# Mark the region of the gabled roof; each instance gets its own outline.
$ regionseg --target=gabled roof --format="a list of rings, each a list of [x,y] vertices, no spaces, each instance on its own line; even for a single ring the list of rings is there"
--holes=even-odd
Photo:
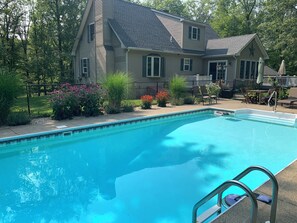
[[[135,4],[119,0],[115,0],[114,9],[114,19],[108,21],[110,25],[124,46],[128,48],[130,47],[135,48],[151,49],[155,50],[166,51],[180,52],[181,48],[175,40],[150,8],[145,7]]]
[[[240,54],[245,48],[249,43],[255,39],[263,55],[264,59],[268,59],[268,56],[260,40],[256,34],[247,34],[249,35],[245,35],[216,39],[208,40],[206,50],[206,56],[204,57],[210,57],[231,56],[239,56]]]
[[[273,69],[268,66],[264,66],[264,76],[279,76],[278,72],[277,71]]]
[[[73,56],[75,55],[76,51],[77,48],[81,37],[86,23],[88,18],[93,1],[92,0],[88,0],[85,10],[83,14],[82,20],[80,25],[79,30],[74,43],[71,54]]]

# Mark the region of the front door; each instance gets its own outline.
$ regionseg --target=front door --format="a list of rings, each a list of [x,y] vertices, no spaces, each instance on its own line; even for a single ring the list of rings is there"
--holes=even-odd
[[[209,63],[209,75],[212,75],[212,81],[215,82],[219,80],[226,80],[226,74],[227,68],[226,63],[227,65],[226,61],[214,61]]]

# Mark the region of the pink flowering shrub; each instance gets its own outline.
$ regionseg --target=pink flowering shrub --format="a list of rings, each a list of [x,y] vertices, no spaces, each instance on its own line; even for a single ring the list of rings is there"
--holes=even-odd
[[[100,86],[95,84],[91,85],[71,85],[68,83],[61,85],[60,89],[55,91],[51,95],[51,100],[53,108],[53,119],[59,120],[66,119],[70,119],[74,116],[84,115],[87,116],[95,116],[101,114],[100,105],[102,98],[102,92]]]

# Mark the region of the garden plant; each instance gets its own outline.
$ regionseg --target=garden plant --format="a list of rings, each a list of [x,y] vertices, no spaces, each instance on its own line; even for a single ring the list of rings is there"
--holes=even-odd
[[[169,87],[170,90],[171,102],[174,105],[182,105],[183,103],[183,97],[186,90],[186,81],[184,77],[178,76],[177,75],[171,79]]]
[[[152,104],[153,100],[153,96],[149,95],[145,95],[141,96],[142,105],[141,106],[142,109],[151,109]]]
[[[8,70],[0,70],[0,125],[4,124],[7,122],[7,118],[10,112],[10,108],[11,108],[16,97],[20,95],[22,91],[21,85],[17,76],[16,73],[7,71]]]
[[[108,74],[106,80],[103,85],[106,91],[106,93],[108,104],[106,104],[105,108],[108,114],[109,113],[119,113],[121,110],[121,105],[122,101],[128,97],[129,93],[129,85],[132,81],[128,74],[122,72],[112,74]]]
[[[156,96],[157,103],[159,107],[166,107],[166,104],[169,99],[169,93],[165,90],[161,90],[163,91],[159,91]]]

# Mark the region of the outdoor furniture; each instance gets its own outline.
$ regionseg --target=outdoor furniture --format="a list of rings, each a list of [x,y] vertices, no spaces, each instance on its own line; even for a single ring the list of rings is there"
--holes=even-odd
[[[289,90],[289,95],[287,99],[278,100],[278,104],[280,104],[281,106],[285,106],[283,105],[290,107],[293,105],[294,105],[295,102],[297,102],[297,88],[295,87],[291,88]]]
[[[246,90],[243,88],[240,89],[240,90],[242,94],[243,98],[240,98],[241,101],[247,104],[250,103],[252,103],[251,99],[248,95]]]
[[[217,103],[217,95],[209,95],[205,86],[199,86],[198,89],[199,87],[199,91],[202,98],[202,100],[203,106],[205,102],[208,102],[210,105],[214,99],[215,103]]]
[[[269,93],[268,92],[267,90],[248,90],[247,93],[249,94],[253,94],[255,95],[255,99],[254,103],[261,104],[259,103],[263,102],[262,97],[261,95],[265,93]]]

